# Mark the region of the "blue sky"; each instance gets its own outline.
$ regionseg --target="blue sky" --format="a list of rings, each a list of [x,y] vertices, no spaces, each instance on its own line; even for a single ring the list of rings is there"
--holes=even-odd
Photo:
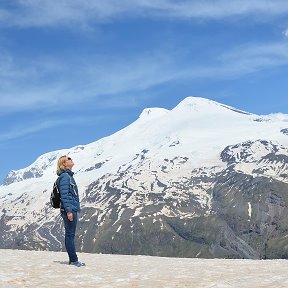
[[[55,150],[72,147],[79,144],[87,144],[115,132],[136,120],[145,107],[160,107],[171,109],[188,96],[197,96],[207,98],[257,114],[267,114],[279,112],[288,114],[287,80],[288,68],[288,1],[274,0],[216,0],[212,1],[120,0],[1,0],[0,8],[0,182],[11,169],[16,170],[28,166],[41,154]]]

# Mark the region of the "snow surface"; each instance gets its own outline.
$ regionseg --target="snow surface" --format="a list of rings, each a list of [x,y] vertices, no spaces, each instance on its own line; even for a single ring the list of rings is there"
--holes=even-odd
[[[129,288],[146,287],[153,288],[163,287],[222,288],[231,288],[261,287],[274,288],[288,287],[288,260],[245,260],[176,258],[98,254],[79,253],[80,260],[86,263],[85,267],[76,267],[68,265],[66,252],[29,251],[17,250],[0,250],[0,287],[10,288],[15,287],[91,287],[104,288],[122,287]]]

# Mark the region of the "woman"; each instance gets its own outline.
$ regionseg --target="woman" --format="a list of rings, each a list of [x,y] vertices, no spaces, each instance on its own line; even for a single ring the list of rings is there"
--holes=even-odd
[[[69,264],[79,267],[81,266],[85,266],[85,263],[80,262],[76,253],[74,238],[75,240],[75,233],[78,219],[77,214],[80,210],[80,205],[77,185],[73,177],[72,169],[74,165],[73,160],[65,155],[60,157],[57,164],[57,174],[59,177],[59,186],[61,198],[61,202],[60,207],[61,215],[64,221],[65,233],[65,245],[67,252],[69,256]]]

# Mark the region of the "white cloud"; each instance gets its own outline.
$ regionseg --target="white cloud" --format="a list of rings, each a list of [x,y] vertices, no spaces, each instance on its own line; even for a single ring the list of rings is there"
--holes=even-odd
[[[105,58],[98,56],[84,60],[80,59],[72,60],[62,59],[54,64],[52,60],[42,59],[29,63],[29,69],[25,69],[25,62],[20,67],[16,66],[17,61],[10,60],[4,66],[9,67],[10,77],[2,76],[0,68],[0,82],[5,84],[0,87],[0,113],[29,110],[50,109],[62,107],[64,98],[66,105],[75,104],[97,99],[97,107],[109,104],[124,106],[135,105],[132,100],[128,101],[118,101],[122,97],[128,97],[132,94],[136,95],[143,91],[148,91],[155,86],[169,82],[210,78],[225,79],[279,66],[288,65],[288,48],[285,42],[277,43],[252,43],[223,53],[217,58],[209,60],[209,64],[197,66],[184,60],[181,56],[183,51],[181,49],[172,53],[160,50],[153,54],[130,56],[129,59]]]
[[[12,127],[5,127],[8,132],[0,132],[0,142],[6,141],[8,140],[20,138],[27,135],[33,134],[46,129],[59,126],[68,124],[70,125],[74,124],[81,125],[82,123],[86,125],[91,122],[94,123],[98,121],[102,121],[104,116],[97,116],[93,117],[85,116],[81,115],[81,117],[76,116],[71,118],[53,119],[43,120],[39,122],[35,122],[23,121]],[[3,131],[5,129],[0,129]]]
[[[58,120],[58,121],[49,120],[41,123],[34,123],[30,125],[29,124],[29,123],[26,123],[25,126],[20,126],[11,128],[8,132],[2,132],[0,135],[0,142],[4,141],[18,138],[30,134],[35,133],[44,129],[45,129],[56,126],[60,124],[63,124],[63,121]]]
[[[248,0],[237,0],[231,1],[227,0],[187,1],[155,0],[141,0],[137,1],[131,0],[61,0],[57,1],[43,0],[19,0],[15,10],[4,9],[0,10],[0,20],[3,25],[10,25],[24,27],[34,27],[66,25],[77,25],[81,27],[86,27],[95,22],[111,21],[120,17],[173,17],[181,19],[190,18],[211,19],[218,19],[246,15],[253,15],[257,17],[265,16],[282,15],[288,12],[288,2],[283,0],[256,0],[252,1]]]
[[[150,8],[156,10],[160,13],[166,14],[171,16],[189,18],[212,18],[216,19],[240,15],[256,15],[254,14],[276,15],[283,14],[288,12],[288,3],[285,1],[269,1],[256,0],[252,1],[242,0],[235,1],[223,0],[214,1],[207,0],[209,1],[180,1],[176,3],[172,1],[145,1],[151,4]]]
[[[152,55],[139,55],[120,60],[116,58],[109,57],[105,58],[98,56],[82,59],[56,59],[55,65],[51,59],[40,59],[21,64],[17,66],[17,60],[9,59],[9,76],[5,75],[5,69],[8,65],[4,65],[2,75],[0,66],[0,81],[6,85],[0,88],[0,112],[10,112],[24,110],[34,110],[43,108],[47,109],[61,105],[64,99],[66,104],[73,104],[88,101],[97,97],[99,106],[108,102],[118,103],[117,105],[125,106],[130,105],[124,101],[121,102],[113,100],[113,96],[118,97],[124,94],[128,94],[134,91],[143,91],[174,78],[172,70],[176,67],[170,54],[160,52]],[[54,79],[49,80],[52,74]],[[106,99],[109,95],[110,101]]]
[[[247,45],[244,45],[225,54],[220,58],[223,62],[233,63],[233,70],[245,73],[244,71],[251,72],[271,67],[276,66],[288,65],[288,48],[286,43],[280,42],[275,43],[255,43]]]
[[[287,39],[288,37],[288,28],[287,30],[283,32],[283,34]]]

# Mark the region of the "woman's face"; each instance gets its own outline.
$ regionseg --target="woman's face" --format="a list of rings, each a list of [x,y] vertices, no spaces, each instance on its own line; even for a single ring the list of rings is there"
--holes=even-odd
[[[70,157],[66,157],[65,163],[65,167],[69,169],[72,169],[73,165],[74,167],[74,162],[73,161]]]

